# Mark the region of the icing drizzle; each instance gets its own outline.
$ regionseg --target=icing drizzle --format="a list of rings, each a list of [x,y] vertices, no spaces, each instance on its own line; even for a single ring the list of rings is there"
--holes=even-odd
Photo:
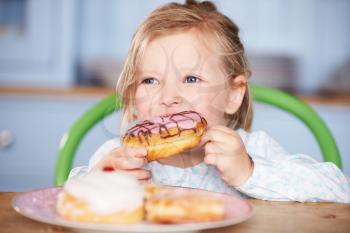
[[[200,122],[205,126],[207,125],[207,121],[197,112],[193,111],[185,111],[177,113],[166,116],[161,116],[157,117],[151,121],[146,120],[141,123],[134,126],[127,131],[124,137],[124,139],[131,137],[137,137],[140,143],[143,144],[144,140],[146,141],[147,145],[150,145],[149,139],[151,136],[151,134],[159,134],[161,138],[165,139],[170,137],[179,136],[183,131],[190,130],[196,132],[196,125]],[[171,134],[169,128],[177,128],[176,134]]]

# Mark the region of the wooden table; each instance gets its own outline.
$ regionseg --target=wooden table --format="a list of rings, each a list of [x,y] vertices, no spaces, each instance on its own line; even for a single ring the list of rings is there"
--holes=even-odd
[[[284,202],[273,202],[250,199],[248,200],[255,208],[255,215],[250,219],[240,224],[229,227],[219,229],[204,231],[207,232],[226,233],[231,232],[267,232],[271,233],[276,232],[315,232],[319,233],[324,232],[350,232],[350,205],[346,204],[324,203],[306,203]],[[10,232],[19,233],[23,232],[30,233],[42,233],[46,232],[53,233],[62,233],[73,232],[70,230],[62,227],[54,226],[34,221],[20,215],[13,210],[11,206],[11,201],[16,193],[0,193],[0,232]]]

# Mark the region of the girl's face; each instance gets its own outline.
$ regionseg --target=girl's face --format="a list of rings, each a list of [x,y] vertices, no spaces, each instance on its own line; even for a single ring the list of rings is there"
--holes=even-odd
[[[225,112],[231,114],[237,111],[244,95],[245,88],[230,88],[227,82],[228,78],[223,71],[221,61],[216,52],[201,41],[200,37],[205,37],[205,35],[195,30],[190,30],[173,34],[160,36],[153,39],[147,46],[144,54],[139,65],[139,74],[137,80],[137,86],[135,96],[135,103],[136,117],[138,121],[149,120],[156,116],[161,116],[188,110],[193,110],[202,114],[208,122],[208,126],[219,125],[226,125],[226,121],[224,117]],[[243,77],[235,78],[235,82],[242,81]]]

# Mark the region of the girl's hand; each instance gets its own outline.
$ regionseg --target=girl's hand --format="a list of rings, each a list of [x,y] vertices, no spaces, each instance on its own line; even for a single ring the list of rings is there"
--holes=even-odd
[[[147,151],[145,147],[120,147],[111,151],[105,156],[103,158],[92,170],[99,169],[106,171],[111,171],[115,170],[117,172],[124,172],[132,175],[139,180],[144,181],[148,180],[151,176],[151,172],[142,167],[147,163],[146,154],[147,156]]]
[[[246,150],[243,142],[241,138],[237,132],[227,127],[223,126],[213,126],[206,131],[202,138],[202,143],[206,143],[204,147],[205,151],[205,156],[204,160],[206,164],[215,166],[218,170],[222,179],[228,184],[232,186],[237,187],[243,184],[251,175],[253,171],[253,165],[248,154]]]

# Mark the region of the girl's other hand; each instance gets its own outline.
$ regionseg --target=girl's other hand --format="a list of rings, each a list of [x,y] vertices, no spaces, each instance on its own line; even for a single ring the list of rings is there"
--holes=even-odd
[[[201,143],[205,143],[204,148],[205,152],[205,156],[204,160],[206,164],[215,166],[218,170],[222,179],[228,184],[232,186],[237,187],[243,184],[251,175],[253,171],[253,164],[249,157],[243,142],[239,134],[235,131],[227,127],[223,126],[213,126],[206,131],[203,136]]]
[[[132,175],[137,179],[143,181],[148,181],[151,177],[151,172],[142,167],[148,162],[146,157],[147,151],[145,147],[119,147],[114,149],[105,155],[102,159],[92,170],[100,169],[106,171],[110,171],[123,172]]]

